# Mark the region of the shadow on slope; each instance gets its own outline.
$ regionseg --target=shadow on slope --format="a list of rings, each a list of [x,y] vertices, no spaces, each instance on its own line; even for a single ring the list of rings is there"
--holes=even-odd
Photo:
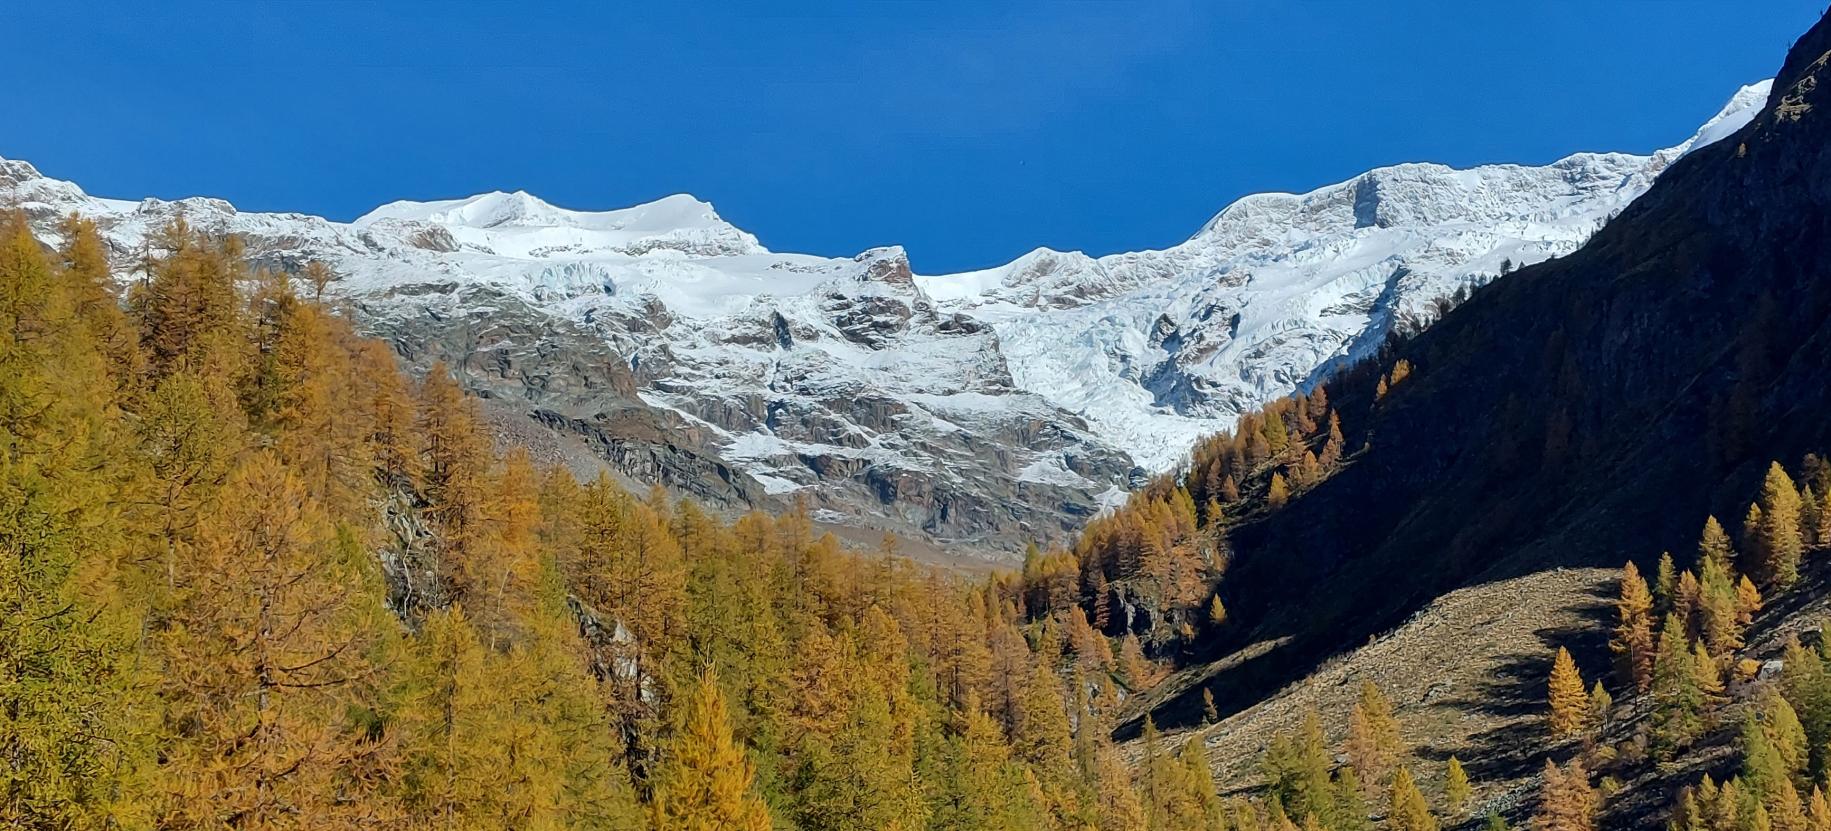
[[[1831,23],[1822,20],[1792,48],[1763,113],[1742,131],[1677,161],[1650,191],[1574,255],[1526,269],[1490,286],[1397,352],[1417,370],[1376,405],[1372,391],[1380,367],[1364,367],[1330,390],[1350,429],[1349,447],[1366,446],[1343,471],[1266,519],[1234,529],[1234,565],[1222,588],[1239,627],[1204,646],[1207,661],[1260,641],[1281,645],[1152,701],[1157,723],[1171,729],[1200,722],[1202,687],[1210,688],[1223,714],[1239,711],[1458,587],[1503,580],[1558,566],[1614,566],[1631,557],[1647,565],[1665,548],[1686,559],[1708,512],[1735,522],[1768,461],[1831,448],[1831,325],[1831,87],[1820,82],[1831,54]],[[1119,737],[1135,737],[1143,719],[1122,723]],[[1524,684],[1535,667],[1521,666],[1510,684]]]

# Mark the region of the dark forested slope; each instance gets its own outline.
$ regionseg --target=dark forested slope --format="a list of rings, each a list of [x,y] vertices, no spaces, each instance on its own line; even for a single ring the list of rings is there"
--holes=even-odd
[[[1451,588],[1556,566],[1650,562],[1663,549],[1688,552],[1706,512],[1739,518],[1731,503],[1755,487],[1770,459],[1790,460],[1830,445],[1831,362],[1831,152],[1831,91],[1818,89],[1831,56],[1831,25],[1822,20],[1791,49],[1765,110],[1741,132],[1678,161],[1651,190],[1574,255],[1525,269],[1488,287],[1385,360],[1407,360],[1413,369],[1405,382],[1376,397],[1380,366],[1369,366],[1330,385],[1329,394],[1348,429],[1350,464],[1276,512],[1231,530],[1233,556],[1223,588],[1233,624],[1200,645],[1207,657],[1219,657],[1249,643],[1291,635],[1289,644],[1217,675],[1208,687],[1226,709],[1248,703],[1343,647],[1360,643]],[[1200,716],[1198,688],[1158,707],[1157,720],[1175,725]]]

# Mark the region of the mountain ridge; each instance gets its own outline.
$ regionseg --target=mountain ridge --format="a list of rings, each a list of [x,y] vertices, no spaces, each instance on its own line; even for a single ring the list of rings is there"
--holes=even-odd
[[[438,359],[457,367],[472,390],[594,445],[633,448],[606,453],[616,467],[736,509],[802,500],[828,524],[908,533],[998,551],[1063,538],[1150,473],[1175,467],[1192,443],[1263,400],[1306,386],[1373,350],[1392,332],[1426,325],[1439,298],[1495,278],[1509,259],[1517,265],[1567,253],[1717,124],[1745,115],[1757,84],[1743,90],[1689,141],[1653,155],[1575,154],[1544,168],[1494,164],[1465,171],[1419,164],[1388,167],[1302,195],[1259,194],[1235,201],[1177,247],[1098,257],[1039,249],[1003,267],[954,275],[917,275],[894,245],[844,259],[774,252],[685,193],[623,209],[574,212],[521,192],[385,205],[348,224],[300,214],[242,213],[223,200],[101,200],[19,162],[0,162],[0,203],[22,206],[49,240],[57,218],[72,211],[98,220],[118,262],[128,265],[153,229],[178,215],[210,231],[242,234],[257,262],[289,272],[322,258],[344,277],[328,289],[421,369]]]

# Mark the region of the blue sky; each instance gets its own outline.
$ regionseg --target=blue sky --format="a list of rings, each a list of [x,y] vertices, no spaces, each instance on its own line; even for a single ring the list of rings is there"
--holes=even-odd
[[[561,206],[599,210],[690,191],[777,250],[847,255],[875,245],[906,244],[918,271],[937,273],[1000,264],[1038,245],[1103,253],[1175,244],[1236,196],[1263,190],[1303,191],[1391,162],[1545,162],[1576,150],[1647,151],[1681,141],[1740,85],[1772,75],[1792,41],[1816,20],[1826,0],[1628,0],[1508,3],[1432,0],[1337,1],[926,2],[382,3],[332,2],[97,4],[11,0],[0,67],[0,156],[25,159],[100,196],[223,196],[245,210],[299,210],[348,220],[385,201],[523,188]]]

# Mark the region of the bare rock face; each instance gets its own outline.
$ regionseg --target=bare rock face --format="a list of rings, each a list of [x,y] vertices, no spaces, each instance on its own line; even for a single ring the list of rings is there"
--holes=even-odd
[[[950,550],[1009,559],[1029,541],[1060,541],[1151,473],[1175,468],[1194,439],[1229,427],[1238,412],[1307,385],[1378,346],[1392,330],[1429,324],[1438,297],[1494,278],[1505,260],[1519,265],[1572,251],[1678,156],[1733,130],[1766,95],[1751,87],[1692,141],[1656,155],[1580,154],[1542,168],[1496,165],[1463,172],[1429,164],[1385,168],[1309,194],[1250,196],[1225,209],[1180,246],[1104,257],[1039,250],[1001,267],[960,275],[920,276],[899,246],[837,258],[771,252],[699,200],[682,194],[615,211],[560,209],[526,193],[490,193],[459,200],[390,203],[348,224],[300,214],[243,213],[219,199],[117,201],[95,198],[20,161],[0,160],[0,207],[23,209],[46,242],[57,242],[57,220],[73,212],[96,220],[124,273],[132,270],[146,235],[179,216],[207,232],[239,235],[258,264],[291,272],[323,260],[340,275],[328,296],[367,333],[383,338],[418,372],[442,361],[489,404],[504,440],[535,443],[583,473],[604,466],[634,484],[655,483],[731,511],[805,504],[825,524],[916,535]]]
[[[410,365],[423,371],[440,362],[457,374],[471,391],[547,430],[569,437],[633,481],[658,484],[725,509],[745,509],[762,503],[764,492],[752,479],[722,462],[706,443],[707,431],[673,413],[649,407],[639,399],[636,379],[628,364],[589,328],[550,319],[517,298],[484,288],[465,289],[449,294],[397,303],[398,298],[370,299],[352,307],[370,334],[387,339]]]
[[[860,276],[860,280],[882,283],[886,285],[913,289],[915,285],[915,280],[905,252],[900,246],[874,249],[859,254],[854,260],[865,265],[865,270]]]

